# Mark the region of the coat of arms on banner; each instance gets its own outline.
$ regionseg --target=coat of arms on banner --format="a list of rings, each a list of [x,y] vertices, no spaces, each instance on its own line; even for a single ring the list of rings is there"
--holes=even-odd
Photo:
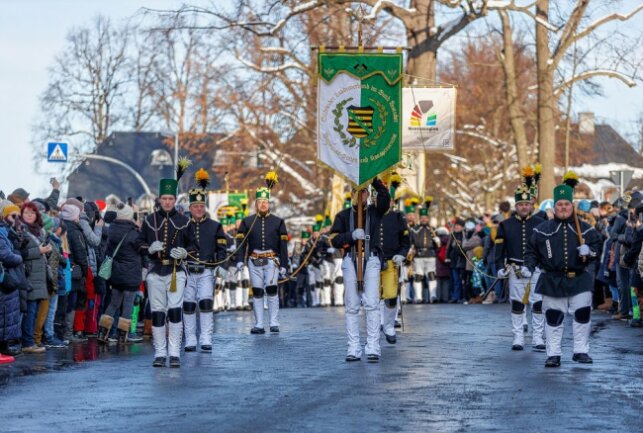
[[[401,103],[402,53],[387,54],[381,53],[329,53],[321,52],[319,56],[318,119],[318,155],[320,160],[355,185],[363,185],[371,179],[399,162],[401,155]]]

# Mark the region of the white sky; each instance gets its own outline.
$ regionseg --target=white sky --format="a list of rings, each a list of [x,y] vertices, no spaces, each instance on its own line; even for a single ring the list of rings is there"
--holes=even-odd
[[[175,0],[0,0],[0,135],[0,189],[7,194],[19,186],[28,190],[33,198],[44,194],[48,189],[48,178],[56,173],[57,166],[50,164],[51,169],[49,173],[33,175],[32,149],[30,145],[31,127],[38,110],[38,97],[47,85],[47,68],[64,46],[66,33],[74,26],[85,26],[98,14],[106,15],[116,21],[130,17],[142,7],[165,9],[179,6],[182,2]],[[606,79],[601,81],[604,86],[605,98],[579,99],[574,108],[574,112],[593,111],[600,122],[610,123],[621,133],[632,132],[637,117],[643,110],[643,85],[630,89],[618,82]],[[623,1],[619,11],[628,12],[638,1]],[[643,24],[643,12],[639,14],[633,25]],[[46,143],[42,143],[44,159]]]

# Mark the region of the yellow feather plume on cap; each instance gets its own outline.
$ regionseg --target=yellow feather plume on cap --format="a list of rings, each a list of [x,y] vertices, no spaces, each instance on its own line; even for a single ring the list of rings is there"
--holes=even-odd
[[[352,199],[352,195],[351,192],[347,192],[344,197],[346,201],[350,200]]]
[[[563,176],[563,183],[573,188],[579,183],[579,179],[578,175],[574,172],[570,170]]]
[[[399,187],[403,181],[402,177],[396,172],[393,172],[390,177],[389,180],[389,184],[395,188]]]
[[[410,200],[411,205],[418,205],[419,203],[419,198],[417,197],[411,197]]]
[[[526,166],[521,169],[521,174],[523,177],[527,186],[531,186],[533,183],[535,172],[534,168],[530,166]]]
[[[534,180],[537,184],[539,182],[541,174],[542,168],[541,164],[540,163],[536,163],[534,167]]]
[[[177,181],[180,180],[187,170],[192,164],[192,163],[188,158],[184,157],[180,157],[177,163],[176,169]]]
[[[278,184],[278,176],[276,172],[271,170],[266,174],[264,179],[267,187],[271,189],[276,185]]]
[[[195,174],[195,179],[198,186],[204,190],[208,188],[210,182],[210,178],[209,174],[205,169],[201,168]]]
[[[324,218],[323,217],[321,214],[316,214],[314,218],[316,222],[322,222]]]

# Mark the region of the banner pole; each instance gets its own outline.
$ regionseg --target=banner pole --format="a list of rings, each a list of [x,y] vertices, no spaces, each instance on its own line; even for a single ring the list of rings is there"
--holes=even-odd
[[[364,288],[363,275],[363,240],[357,240],[357,287],[358,293],[363,293]],[[363,214],[362,189],[357,190],[357,227],[363,230]]]

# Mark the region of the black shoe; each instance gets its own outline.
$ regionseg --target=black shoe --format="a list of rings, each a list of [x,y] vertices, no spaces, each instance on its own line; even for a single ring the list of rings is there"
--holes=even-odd
[[[253,327],[250,332],[252,334],[265,334],[265,329],[263,328]]]
[[[398,329],[402,327],[401,322],[397,320],[396,320],[394,324],[394,328]]]
[[[512,351],[521,351],[523,350],[523,346],[518,344],[514,344],[513,346],[512,344]]]
[[[280,331],[278,326],[271,326],[270,328],[270,332],[273,333],[279,333]]]
[[[196,350],[196,346],[186,346],[184,350],[186,352],[195,352]]]
[[[348,362],[354,362],[359,361],[362,359],[353,355],[347,355],[345,359],[347,363]]]
[[[551,368],[560,367],[561,363],[560,361],[562,357],[558,356],[551,356],[549,357],[548,357],[545,363],[545,367]]]
[[[156,357],[153,362],[153,367],[165,367],[166,365],[166,358],[164,357]]]
[[[212,346],[210,345],[201,345],[201,348],[202,352],[211,352],[212,350]]]
[[[585,364],[592,364],[593,360],[588,354],[584,353],[574,353],[572,359],[573,361]]]
[[[128,342],[133,343],[139,343],[143,341],[144,340],[143,337],[142,337],[136,333],[134,333],[130,332],[128,335]]]
[[[546,350],[546,346],[543,344],[539,344],[541,345],[537,345],[533,346],[533,351],[540,352],[545,352]]]
[[[528,333],[528,325],[524,324],[526,325],[523,325],[523,331],[524,333]]]
[[[177,357],[170,356],[169,361],[169,366],[172,368],[179,368],[181,365],[180,359],[181,358]]]
[[[380,357],[377,355],[373,354],[369,354],[368,356],[367,354],[367,361],[370,363],[378,363]]]
[[[83,332],[77,332],[72,335],[71,340],[73,342],[84,342],[88,340],[88,339],[84,334]]]
[[[384,334],[387,342],[390,344],[396,344],[396,335],[390,335]]]

